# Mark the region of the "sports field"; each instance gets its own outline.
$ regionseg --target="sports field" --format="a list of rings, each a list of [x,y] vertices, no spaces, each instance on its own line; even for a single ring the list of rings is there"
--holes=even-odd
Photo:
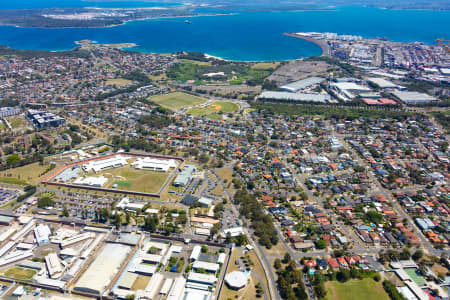
[[[236,104],[232,102],[224,101],[215,101],[209,105],[205,107],[199,108],[194,108],[189,110],[188,113],[195,116],[204,116],[215,119],[219,119],[221,118],[220,113],[231,113],[236,111],[239,109],[239,105]]]
[[[325,286],[327,290],[326,300],[354,300],[358,299],[371,300],[389,300],[389,297],[382,287],[381,282],[377,282],[370,278],[366,278],[361,280],[351,280],[343,283],[336,281],[326,282]]]
[[[108,178],[108,182],[102,187],[107,188],[112,188],[115,183],[117,185],[116,189],[121,190],[141,192],[148,193],[157,193],[170,175],[170,171],[166,173],[147,170],[138,170],[133,167],[129,166],[126,166],[118,168],[105,170],[92,176],[97,176],[102,175]]]
[[[410,277],[417,285],[422,286],[426,283],[422,276],[421,276],[417,274],[415,269],[405,269],[405,271]]]
[[[155,96],[149,98],[149,100],[166,108],[173,110],[177,110],[183,108],[187,108],[196,105],[202,104],[206,102],[206,99],[185,93],[179,92],[174,92],[176,93],[171,93],[163,95],[159,95]]]

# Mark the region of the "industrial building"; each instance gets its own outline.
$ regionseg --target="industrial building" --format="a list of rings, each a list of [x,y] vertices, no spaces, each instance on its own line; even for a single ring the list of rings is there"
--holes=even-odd
[[[106,245],[84,273],[83,274],[75,285],[75,289],[93,293],[102,294],[105,290],[130,252],[131,251],[131,247],[119,244],[106,244]]]
[[[286,92],[268,91],[264,91],[256,98],[261,101],[269,101],[292,102],[307,102],[322,103],[326,103],[330,102],[331,98],[328,94],[306,93],[294,93]]]
[[[367,78],[366,81],[374,84],[382,89],[395,89],[402,90],[406,88],[400,86],[385,79],[376,77],[371,77],[373,78]]]
[[[39,129],[44,127],[51,126],[57,126],[61,125],[65,123],[64,119],[52,113],[30,109],[27,113],[27,117],[32,121],[35,127]]]
[[[405,91],[397,91],[393,92],[393,96],[394,95],[403,102],[407,105],[423,104],[438,101],[438,99],[434,97],[424,93]]]
[[[280,88],[285,91],[295,93],[301,90],[303,90],[319,84],[325,80],[324,78],[318,77],[311,77],[304,79],[290,83],[286,85],[281,86]]]
[[[335,82],[330,85],[330,87],[336,91],[341,99],[342,100],[347,101],[351,99],[356,97],[359,93],[366,93],[371,91],[371,89],[353,82]]]

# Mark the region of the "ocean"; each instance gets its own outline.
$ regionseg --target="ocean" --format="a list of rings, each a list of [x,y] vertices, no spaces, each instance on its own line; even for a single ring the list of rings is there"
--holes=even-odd
[[[352,7],[339,7],[331,11],[264,12],[244,12],[232,15],[196,17],[188,18],[192,23],[185,23],[185,18],[176,18],[133,21],[121,26],[106,28],[50,29],[30,28],[18,28],[11,26],[0,26],[0,43],[13,48],[49,50],[66,50],[75,47],[74,41],[88,39],[103,43],[135,43],[139,46],[132,49],[138,51],[164,53],[183,51],[197,51],[231,60],[246,61],[258,61],[287,60],[316,55],[320,55],[321,51],[319,47],[311,43],[299,39],[283,36],[284,32],[314,31],[319,32],[336,32],[340,34],[360,35],[368,38],[385,37],[391,40],[409,42],[418,41],[433,45],[436,39],[450,33],[450,11],[412,10],[391,10],[354,6]],[[62,3],[73,2],[85,4],[90,3],[79,0],[50,0],[46,1],[30,0],[19,0],[23,2],[39,3]],[[137,2],[151,4],[147,2],[132,1],[134,6]],[[118,1],[122,5],[126,5],[127,1]],[[101,2],[105,5],[112,5],[111,2]]]

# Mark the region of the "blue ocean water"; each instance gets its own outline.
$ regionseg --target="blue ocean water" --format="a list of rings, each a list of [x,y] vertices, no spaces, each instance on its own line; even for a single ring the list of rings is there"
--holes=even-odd
[[[63,50],[75,47],[74,41],[85,39],[94,40],[101,43],[131,42],[139,45],[132,50],[151,52],[164,53],[182,51],[198,51],[233,60],[263,61],[292,59],[320,54],[320,47],[302,40],[283,36],[283,32],[315,31],[320,32],[324,31],[358,35],[369,38],[378,37],[385,37],[391,40],[408,42],[419,41],[432,44],[436,38],[447,35],[450,31],[450,11],[388,10],[363,7],[340,7],[332,11],[268,12],[246,12],[233,15],[188,18],[193,24],[186,24],[184,18],[173,18],[130,22],[125,25],[107,28],[50,29],[28,28],[18,28],[10,26],[0,26],[0,43],[14,48],[52,50]],[[78,0],[60,0],[64,1],[80,1]]]

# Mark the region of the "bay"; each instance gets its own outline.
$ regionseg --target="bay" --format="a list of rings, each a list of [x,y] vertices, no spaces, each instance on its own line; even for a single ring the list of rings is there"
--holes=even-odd
[[[391,40],[407,42],[419,41],[429,44],[450,32],[450,11],[391,10],[354,6],[352,7],[341,7],[328,11],[266,12],[242,12],[235,15],[198,17],[188,18],[192,23],[185,23],[185,18],[175,18],[133,21],[121,26],[105,28],[76,28],[58,29],[18,28],[11,26],[0,26],[0,44],[22,49],[65,50],[73,48],[77,40],[88,39],[103,43],[135,43],[139,45],[132,50],[148,52],[165,53],[184,51],[196,51],[233,60],[248,61],[288,60],[320,54],[320,48],[313,44],[299,39],[283,36],[284,32],[314,31],[319,32],[336,32],[340,34],[360,35],[367,38],[385,37]]]

